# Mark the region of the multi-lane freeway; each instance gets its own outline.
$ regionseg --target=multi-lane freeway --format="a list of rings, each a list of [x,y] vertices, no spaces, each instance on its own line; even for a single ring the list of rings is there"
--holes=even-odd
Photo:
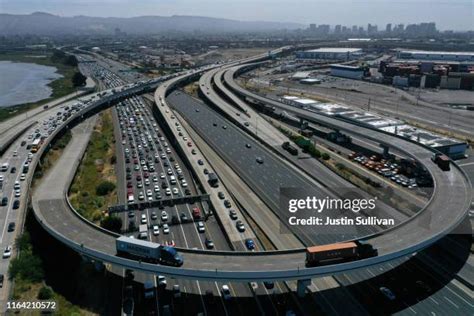
[[[246,251],[241,247],[232,246],[238,251],[231,251],[230,244],[220,241],[227,240],[214,217],[204,224],[206,234],[200,233],[195,223],[191,222],[186,225],[171,225],[169,234],[163,233],[164,216],[179,218],[192,218],[192,207],[207,208],[203,204],[183,205],[121,214],[127,228],[134,217],[136,222],[144,218],[149,225],[148,238],[158,242],[172,242],[183,256],[185,264],[179,268],[136,261],[116,256],[115,241],[118,235],[104,230],[82,218],[69,204],[66,194],[87,143],[87,138],[75,137],[55,166],[34,193],[32,201],[35,216],[43,227],[56,238],[78,252],[92,259],[137,271],[170,276],[179,279],[206,280],[204,289],[219,290],[223,281],[253,281],[302,280],[370,266],[405,256],[425,248],[446,235],[464,219],[471,202],[471,186],[465,174],[454,164],[450,171],[443,172],[431,161],[432,151],[420,145],[385,133],[296,109],[287,109],[281,104],[247,91],[236,84],[231,75],[231,80],[226,79],[228,87],[239,96],[290,111],[301,118],[356,135],[394,148],[424,165],[435,181],[433,194],[427,205],[413,218],[388,231],[365,231],[358,235],[344,235],[337,240],[347,240],[363,235],[379,250],[379,256],[357,261],[309,268],[304,265],[305,250],[301,248],[277,251]],[[278,197],[278,188],[285,185],[299,187],[312,186],[316,184],[301,176],[297,170],[270,153],[266,147],[243,131],[245,125],[235,126],[233,122],[211,110],[205,105],[179,93],[170,94],[179,84],[203,73],[209,69],[201,69],[168,78],[166,82],[152,81],[116,88],[105,96],[81,107],[46,137],[38,155],[31,161],[34,169],[46,146],[64,129],[70,128],[98,110],[119,103],[115,111],[116,121],[115,133],[120,139],[117,148],[121,156],[118,163],[126,173],[118,174],[122,202],[131,195],[138,200],[159,200],[158,196],[187,196],[186,188],[190,194],[209,193],[199,186],[194,163],[185,160],[179,155],[195,145],[184,133],[179,140],[169,139],[177,135],[161,129],[151,115],[157,111],[172,114],[168,102],[174,107],[198,134],[233,165],[233,169],[241,171],[242,178],[271,206]],[[149,106],[138,95],[149,91],[159,85],[155,95],[155,105]],[[201,282],[176,281],[178,285],[191,287],[191,292],[202,294]],[[207,238],[215,241],[215,250],[205,250]],[[264,55],[239,62],[248,63],[264,59]],[[171,176],[176,178],[183,174],[178,185],[171,184]],[[250,289],[244,286],[237,291],[250,295]],[[145,143],[154,154],[146,154]],[[142,167],[153,168],[153,176]],[[210,72],[222,77],[222,70]],[[319,239],[323,243],[335,241],[330,239]],[[160,234],[156,233],[153,223],[157,224]],[[167,126],[179,133],[176,126]],[[141,121],[130,125],[131,119]],[[312,238],[306,238],[306,243],[311,244]],[[204,85],[210,85],[211,81],[205,80]],[[257,158],[263,158],[264,164],[260,163]],[[212,89],[204,86],[203,91]],[[249,155],[242,155],[244,149]]]

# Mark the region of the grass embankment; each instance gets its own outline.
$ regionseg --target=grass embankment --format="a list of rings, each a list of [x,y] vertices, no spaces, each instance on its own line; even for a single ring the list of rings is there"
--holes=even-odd
[[[191,95],[195,97],[199,97],[198,94],[199,87],[199,83],[195,82],[193,82],[183,87],[184,92]]]
[[[32,186],[34,188],[37,180],[41,178],[54,163],[58,160],[62,153],[64,148],[67,146],[72,137],[70,130],[67,130],[63,135],[52,143],[51,142],[51,147],[47,152],[42,158],[36,169],[33,177]]]
[[[114,167],[116,162],[115,149],[115,143],[111,108],[101,113],[95,127],[85,154],[77,173],[73,181],[70,191],[70,200],[75,209],[83,216],[94,223],[99,223],[104,217],[108,206],[113,205],[117,203],[117,193],[115,188],[116,178]]]
[[[27,53],[23,52],[13,53],[0,53],[0,61],[7,61],[38,64],[40,65],[56,67],[57,69],[57,73],[63,76],[49,83],[48,86],[52,89],[52,93],[50,97],[36,102],[27,103],[5,108],[0,108],[0,122],[19,114],[42,105],[51,101],[69,94],[77,90],[73,83],[72,79],[75,73],[79,71],[77,66],[73,66],[64,62],[64,60],[53,57],[53,53],[50,51],[45,54],[36,52]]]
[[[15,244],[16,248],[19,252],[19,256],[11,260],[9,267],[9,276],[14,282],[12,298],[19,301],[34,301],[40,299],[58,302],[58,306],[57,315],[86,315],[77,307],[72,304],[59,294],[53,291],[51,287],[45,285],[45,272],[44,263],[34,248],[30,236],[28,223],[31,219],[31,214],[25,225],[25,232],[17,238]],[[59,158],[63,150],[67,145],[71,138],[71,133],[69,130],[53,143],[51,148],[45,155],[36,169],[33,179],[33,187],[35,186],[36,180],[41,178],[47,171]],[[30,313],[33,315],[42,315],[39,311]],[[32,210],[28,209],[30,215]]]

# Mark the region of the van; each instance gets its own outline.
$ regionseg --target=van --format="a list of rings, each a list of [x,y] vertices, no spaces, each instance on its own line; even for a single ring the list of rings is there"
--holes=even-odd
[[[174,185],[174,184],[178,183],[176,181],[176,179],[174,175],[173,175],[171,176],[170,177],[170,183]]]

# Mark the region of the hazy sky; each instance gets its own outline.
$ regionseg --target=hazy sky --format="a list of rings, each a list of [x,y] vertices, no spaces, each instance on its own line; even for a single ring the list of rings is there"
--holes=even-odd
[[[41,11],[64,16],[81,15],[127,17],[145,15],[193,15],[228,18],[240,20],[255,20],[297,22],[306,24],[311,23],[322,24],[365,25],[369,23],[376,24],[384,28],[386,23],[410,23],[435,21],[439,29],[474,30],[474,0],[100,0],[0,0],[0,13],[26,14]]]

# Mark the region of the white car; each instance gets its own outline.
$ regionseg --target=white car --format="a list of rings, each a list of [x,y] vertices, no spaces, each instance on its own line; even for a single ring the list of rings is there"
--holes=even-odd
[[[154,225],[153,228],[153,235],[155,235],[155,236],[159,235],[159,227],[156,225]]]
[[[147,223],[147,219],[146,214],[142,214],[141,217],[141,224],[146,224]]]
[[[167,285],[167,281],[165,276],[159,275],[157,279],[158,286],[161,287],[166,287]]]
[[[26,174],[22,173],[24,174],[21,174],[20,179],[20,181],[24,181],[26,178]]]
[[[199,233],[204,233],[205,231],[205,227],[202,221],[199,221],[197,224],[197,229]]]
[[[171,194],[171,189],[170,188],[166,188],[165,194],[168,196],[172,195]]]
[[[169,225],[165,223],[164,225],[163,223],[162,229],[164,234],[169,234],[170,231],[169,226]]]
[[[160,173],[160,177],[161,179],[165,179],[165,175],[162,171],[162,173]]]
[[[162,211],[161,216],[162,221],[167,221],[168,219],[168,215],[166,211]]]
[[[16,189],[18,190],[15,190],[15,197],[20,197],[21,196],[21,192],[20,189]]]
[[[3,258],[6,259],[11,257],[12,251],[12,246],[10,245],[6,247],[3,253]]]
[[[154,188],[155,193],[156,192],[160,192],[160,189],[158,185],[155,185]]]
[[[179,195],[179,192],[177,188],[173,188],[172,193],[175,195]]]
[[[224,299],[225,300],[230,300],[232,297],[229,286],[227,285],[222,285],[221,291],[222,295],[222,296]]]
[[[150,197],[152,196],[152,192],[149,188],[147,191],[147,196]]]

